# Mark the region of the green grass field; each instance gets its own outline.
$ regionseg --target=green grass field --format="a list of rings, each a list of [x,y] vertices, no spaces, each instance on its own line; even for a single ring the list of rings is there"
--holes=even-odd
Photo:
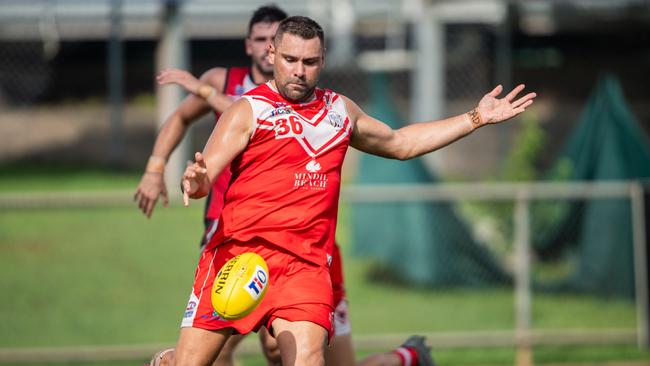
[[[147,220],[133,207],[116,208],[15,210],[0,211],[0,288],[4,300],[0,304],[0,347],[19,347],[171,343],[176,339],[180,318],[190,291],[201,231],[201,204],[195,201],[190,208],[177,207],[158,208],[151,220]],[[345,257],[345,268],[354,334],[412,333],[446,331],[509,330],[514,327],[513,298],[512,289],[460,290],[437,290],[413,289],[369,282],[365,275],[372,261],[365,259]],[[574,328],[587,329],[616,328],[634,328],[636,323],[635,304],[625,301],[600,300],[579,296],[553,296],[536,294],[534,301],[534,327],[542,329]],[[131,174],[115,175],[99,171],[87,174],[72,171],[73,178],[69,182],[64,174],[41,172],[20,175],[21,179],[5,172],[0,172],[0,191],[57,189],[68,190],[99,189],[103,184],[115,188],[136,187],[138,176]],[[636,359],[650,360],[650,353],[641,352],[632,345],[604,347],[546,347],[536,350],[535,357],[540,362],[623,360]],[[471,349],[467,350],[436,350],[435,357],[443,365],[513,364],[513,349]],[[242,360],[246,366],[264,365],[260,357],[247,357]],[[91,365],[127,365],[132,363],[95,363]]]

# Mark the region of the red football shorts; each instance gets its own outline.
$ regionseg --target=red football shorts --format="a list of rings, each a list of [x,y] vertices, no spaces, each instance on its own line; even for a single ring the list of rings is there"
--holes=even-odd
[[[261,239],[245,243],[230,241],[222,245],[207,248],[203,251],[197,268],[192,292],[182,322],[182,327],[193,327],[210,330],[233,328],[236,333],[244,334],[258,330],[262,325],[272,330],[271,324],[277,317],[290,321],[309,321],[324,327],[333,337],[333,300],[332,285],[328,269],[309,263]],[[228,321],[219,317],[214,310],[211,301],[211,291],[215,276],[221,267],[234,256],[247,252],[255,252],[264,258],[268,266],[270,279],[266,294],[261,302],[253,312],[241,319]]]
[[[329,268],[332,284],[333,291],[334,301],[335,306],[338,306],[339,303],[346,298],[344,283],[344,279],[342,266],[342,262],[339,245],[335,243],[332,256],[332,260]]]

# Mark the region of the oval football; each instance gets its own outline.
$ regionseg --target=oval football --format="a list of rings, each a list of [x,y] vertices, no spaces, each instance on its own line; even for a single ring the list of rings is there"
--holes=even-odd
[[[268,268],[263,258],[256,253],[248,252],[234,257],[224,264],[216,276],[213,284],[211,297],[213,306],[216,312],[223,318],[229,320],[234,320],[242,318],[252,312],[262,299],[268,286]]]

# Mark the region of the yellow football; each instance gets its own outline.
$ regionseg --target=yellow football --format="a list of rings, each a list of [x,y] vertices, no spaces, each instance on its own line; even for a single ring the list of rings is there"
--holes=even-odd
[[[223,265],[216,277],[213,284],[211,298],[214,309],[222,318],[229,320],[234,320],[239,319],[249,314],[260,303],[267,289],[269,277],[267,264],[261,256],[252,252],[248,252],[236,256]]]

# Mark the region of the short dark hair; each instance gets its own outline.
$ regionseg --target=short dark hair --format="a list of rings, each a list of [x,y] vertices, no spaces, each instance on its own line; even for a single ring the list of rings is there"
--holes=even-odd
[[[282,37],[284,33],[287,33],[295,35],[307,40],[317,37],[320,39],[321,45],[324,49],[325,46],[324,41],[324,32],[321,26],[315,21],[310,18],[302,16],[291,16],[282,21],[279,26],[275,36],[275,42],[279,41]]]
[[[248,34],[250,34],[254,25],[258,23],[264,22],[271,23],[275,22],[279,22],[287,18],[288,14],[274,4],[270,4],[262,6],[255,10],[250,20],[248,28]]]

